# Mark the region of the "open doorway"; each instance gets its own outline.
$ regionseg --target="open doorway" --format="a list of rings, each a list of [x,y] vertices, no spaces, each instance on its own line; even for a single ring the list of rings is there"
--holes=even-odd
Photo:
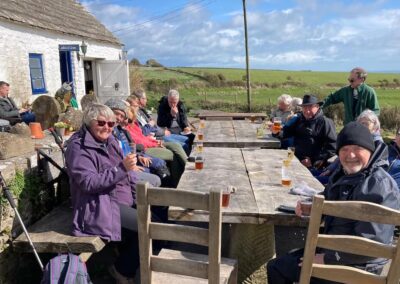
[[[84,67],[84,71],[85,89],[85,93],[88,94],[91,92],[94,92],[94,82],[93,77],[94,79],[93,72],[93,62],[88,60],[85,60],[83,65]]]
[[[71,57],[71,51],[59,51],[60,65],[61,81],[60,88],[63,83],[67,82],[69,83],[74,82],[72,66]],[[72,85],[72,93],[73,97],[76,97],[75,87],[73,83]]]

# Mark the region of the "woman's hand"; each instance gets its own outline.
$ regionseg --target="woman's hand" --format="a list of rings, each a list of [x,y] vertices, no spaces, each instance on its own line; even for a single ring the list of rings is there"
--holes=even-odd
[[[142,156],[138,156],[139,162],[146,167],[149,167],[151,163],[152,163],[151,158],[146,157]]]
[[[128,154],[123,160],[123,164],[125,168],[127,171],[132,170],[136,167],[137,161],[136,154]]]

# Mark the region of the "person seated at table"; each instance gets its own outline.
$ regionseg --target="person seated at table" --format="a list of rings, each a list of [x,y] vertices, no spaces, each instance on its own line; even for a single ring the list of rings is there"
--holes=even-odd
[[[113,129],[113,134],[119,143],[124,157],[130,154],[132,150],[130,145],[133,141],[127,132],[123,128],[121,125],[127,117],[127,111],[128,105],[122,100],[117,98],[113,98],[108,100],[105,104],[107,106],[113,111],[115,118],[115,126]],[[157,173],[157,170],[165,166],[165,162],[160,159],[144,155],[140,153],[137,153],[137,158],[138,162],[136,167],[133,170],[137,172],[136,174],[139,181],[147,181],[153,186],[157,187],[161,185],[160,177],[152,173]]]
[[[28,108],[18,108],[16,104],[13,99],[9,96],[10,84],[4,81],[0,81],[0,118],[9,121],[11,125],[13,125],[20,122],[24,122],[29,125],[29,123],[35,121],[35,114]]]
[[[156,139],[152,136],[144,136],[140,127],[137,120],[137,115],[138,105],[137,103],[138,99],[134,96],[130,96],[128,99],[131,105],[128,114],[129,120],[124,126],[134,141],[139,144],[143,145],[145,152],[153,156],[158,157],[170,162],[171,176],[171,180],[169,186],[176,187],[184,170],[188,157],[180,144],[175,142],[165,142]]]
[[[396,135],[394,139],[390,142],[388,147],[389,155],[388,160],[389,158],[389,166],[388,170],[389,174],[393,177],[396,182],[398,186],[399,191],[400,189],[400,127],[396,129]]]
[[[320,108],[321,103],[314,95],[306,94],[303,98],[303,103],[301,104],[302,112],[300,116],[293,124],[285,125],[280,133],[272,133],[282,139],[293,137],[293,141],[295,149],[295,154],[302,164],[311,170],[316,169],[322,169],[327,163],[328,159],[335,155],[335,151],[336,133],[333,121],[325,116]]]
[[[379,153],[375,152],[375,146],[372,136],[366,127],[357,122],[349,122],[339,134],[337,141],[337,150],[340,162],[340,167],[333,175],[323,193],[326,200],[347,201],[368,201],[399,210],[399,194],[396,183],[390,175],[377,163],[381,158]],[[324,220],[323,234],[331,235],[347,235],[362,236],[389,245],[393,239],[394,226],[391,225],[357,221],[346,221],[342,218],[327,216]],[[267,267],[268,283],[280,284],[298,282],[300,276],[302,260],[304,249],[297,249],[268,262]],[[351,265],[376,274],[380,273],[387,260],[379,258],[366,257],[332,250],[320,249],[315,256],[314,263],[338,265]],[[310,283],[334,283],[313,277]],[[299,202],[296,207],[296,215],[303,216]]]
[[[107,242],[119,242],[119,255],[110,270],[117,283],[132,283],[136,271],[139,266],[139,253],[137,228],[136,195],[135,186],[137,179],[137,173],[133,170],[136,166],[136,155],[128,155],[124,157],[117,141],[112,133],[115,122],[114,112],[106,106],[99,104],[93,104],[85,110],[83,117],[83,124],[79,131],[75,132],[68,141],[65,157],[69,179],[73,212],[73,224],[72,235],[77,236],[98,236]]]
[[[180,101],[180,96],[178,91],[172,88],[168,93],[168,95],[163,97],[159,102],[157,122],[158,126],[167,128],[172,134],[179,134],[186,135],[189,140],[189,147],[191,148],[195,137],[189,124],[186,112],[186,109],[182,101]]]
[[[285,124],[288,118],[289,117],[293,115],[292,108],[292,98],[290,95],[286,94],[282,94],[282,95],[278,97],[277,102],[278,100],[277,108],[272,111],[271,114],[271,120],[272,120],[276,117],[280,118],[282,122],[282,124]]]
[[[137,121],[141,128],[144,135],[147,136],[154,136],[158,139],[162,139],[166,142],[176,142],[180,144],[185,151],[189,157],[191,151],[189,143],[189,138],[185,135],[173,134],[166,128],[159,127],[156,123],[147,112],[145,108],[147,104],[147,99],[145,91],[142,89],[138,89],[133,92],[127,99],[128,103],[136,109]]]
[[[388,147],[384,142],[380,133],[380,122],[378,116],[373,111],[369,110],[365,110],[359,116],[356,121],[360,123],[366,127],[370,132],[373,138],[375,145],[376,151],[381,152],[381,159],[379,162],[384,169],[388,169]],[[330,176],[339,166],[339,158],[337,158],[329,165],[319,174],[315,170],[315,177],[323,184],[327,184]]]

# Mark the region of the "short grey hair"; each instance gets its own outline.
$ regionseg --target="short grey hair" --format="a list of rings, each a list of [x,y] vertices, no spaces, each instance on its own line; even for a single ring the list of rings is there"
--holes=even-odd
[[[277,100],[278,100],[278,104],[279,102],[283,102],[286,105],[291,105],[292,101],[292,97],[290,95],[286,94],[281,94],[283,95],[279,96]]]
[[[373,125],[373,133],[378,133],[380,130],[380,122],[378,116],[372,110],[366,109],[358,116],[356,120],[359,122],[362,119],[366,119],[372,123]]]
[[[96,120],[99,116],[104,116],[107,121],[115,121],[115,116],[113,111],[107,106],[102,104],[94,103],[93,103],[86,108],[83,115],[83,123],[88,127],[89,127],[92,120]]]
[[[171,89],[168,93],[168,97],[175,97],[179,99],[179,92],[176,90],[175,89]]]
[[[139,99],[143,99],[141,98],[145,97],[145,91],[142,89],[136,89],[138,90],[134,90],[131,94],[130,97],[133,96],[137,97]]]

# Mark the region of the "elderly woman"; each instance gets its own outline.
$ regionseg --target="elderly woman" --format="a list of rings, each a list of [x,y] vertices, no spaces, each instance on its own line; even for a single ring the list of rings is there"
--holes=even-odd
[[[292,102],[292,98],[291,96],[286,94],[282,94],[282,95],[278,97],[278,108],[273,110],[271,114],[271,120],[275,117],[277,117],[281,118],[282,123],[285,124],[288,118],[289,117],[293,115],[291,108]]]
[[[120,254],[115,264],[111,267],[110,272],[120,283],[133,283],[133,278],[136,270],[139,265],[137,229],[136,215],[135,204],[135,187],[136,177],[133,171],[137,161],[135,155],[129,155],[124,158],[118,143],[112,134],[115,123],[115,117],[113,111],[105,105],[93,104],[86,109],[83,116],[83,125],[80,130],[73,135],[68,142],[66,153],[66,163],[69,176],[73,210],[73,236],[85,236],[96,235],[107,241],[115,241],[120,242]]]
[[[389,151],[389,167],[388,171],[389,173],[394,179],[397,183],[399,189],[400,191],[400,127],[398,128],[397,129],[395,139],[389,143],[388,149]]]

